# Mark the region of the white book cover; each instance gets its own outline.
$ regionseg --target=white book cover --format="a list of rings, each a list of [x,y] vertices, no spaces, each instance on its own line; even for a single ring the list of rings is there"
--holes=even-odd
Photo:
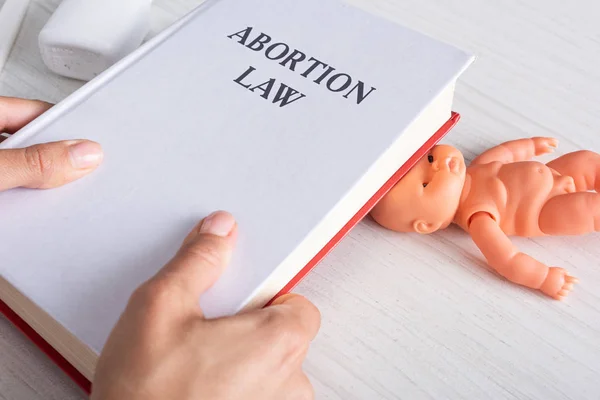
[[[0,193],[0,271],[2,278],[47,313],[92,350],[99,353],[133,290],[165,264],[173,255],[190,229],[203,217],[218,208],[231,212],[239,222],[239,240],[232,262],[216,285],[199,300],[208,317],[234,314],[244,307],[261,306],[299,271],[450,116],[455,81],[474,59],[467,53],[336,0],[210,0],[1,144],[2,149],[58,140],[84,138],[100,142],[106,154],[102,166],[90,175],[65,187],[44,191],[20,189]]]

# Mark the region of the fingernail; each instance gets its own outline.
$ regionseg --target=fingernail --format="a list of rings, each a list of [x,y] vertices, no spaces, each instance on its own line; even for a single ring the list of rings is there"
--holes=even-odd
[[[77,142],[69,147],[69,153],[71,158],[71,162],[74,168],[79,169],[86,169],[98,166],[102,160],[103,156],[103,153],[100,145],[96,143],[87,141]]]
[[[201,225],[199,232],[204,233],[211,234],[223,237],[228,236],[234,228],[236,222],[233,216],[226,212],[222,211],[218,211],[205,218]]]

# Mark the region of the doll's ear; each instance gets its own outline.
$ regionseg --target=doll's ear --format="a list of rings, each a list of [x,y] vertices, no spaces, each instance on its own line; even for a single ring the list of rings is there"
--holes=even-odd
[[[423,220],[417,220],[413,223],[413,227],[414,231],[420,234],[430,234],[437,230],[439,228],[435,225],[427,222]]]

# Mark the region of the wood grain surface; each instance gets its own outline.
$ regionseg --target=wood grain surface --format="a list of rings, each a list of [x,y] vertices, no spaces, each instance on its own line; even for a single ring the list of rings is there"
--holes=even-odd
[[[296,289],[318,305],[323,315],[323,326],[304,365],[314,385],[317,399],[363,400],[388,399],[600,399],[600,235],[568,238],[515,239],[520,249],[549,264],[566,268],[582,281],[567,301],[559,303],[503,281],[487,270],[478,251],[467,235],[455,228],[426,237],[387,232],[366,219]],[[458,84],[455,108],[464,117],[445,142],[458,146],[469,160],[483,150],[502,141],[531,136],[552,136],[561,140],[557,154],[579,149],[600,150],[600,1],[584,0],[569,2],[552,0],[347,0],[352,4],[473,52],[479,57]],[[83,394],[6,321],[0,318],[0,399],[83,399]],[[44,68],[36,45],[37,35],[59,0],[33,0],[23,26],[0,81],[0,95],[30,97],[57,102],[79,87],[82,83],[54,76]],[[156,0],[152,32],[158,31],[199,3],[191,0]]]

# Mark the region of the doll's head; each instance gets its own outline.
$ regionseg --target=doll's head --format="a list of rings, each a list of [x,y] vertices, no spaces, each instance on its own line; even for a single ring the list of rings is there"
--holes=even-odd
[[[447,227],[451,224],[458,208],[465,180],[466,168],[464,158],[460,151],[453,147],[446,145],[437,145],[415,165],[373,209],[371,214],[377,223],[391,230],[402,232],[417,232],[423,234],[428,234]]]

